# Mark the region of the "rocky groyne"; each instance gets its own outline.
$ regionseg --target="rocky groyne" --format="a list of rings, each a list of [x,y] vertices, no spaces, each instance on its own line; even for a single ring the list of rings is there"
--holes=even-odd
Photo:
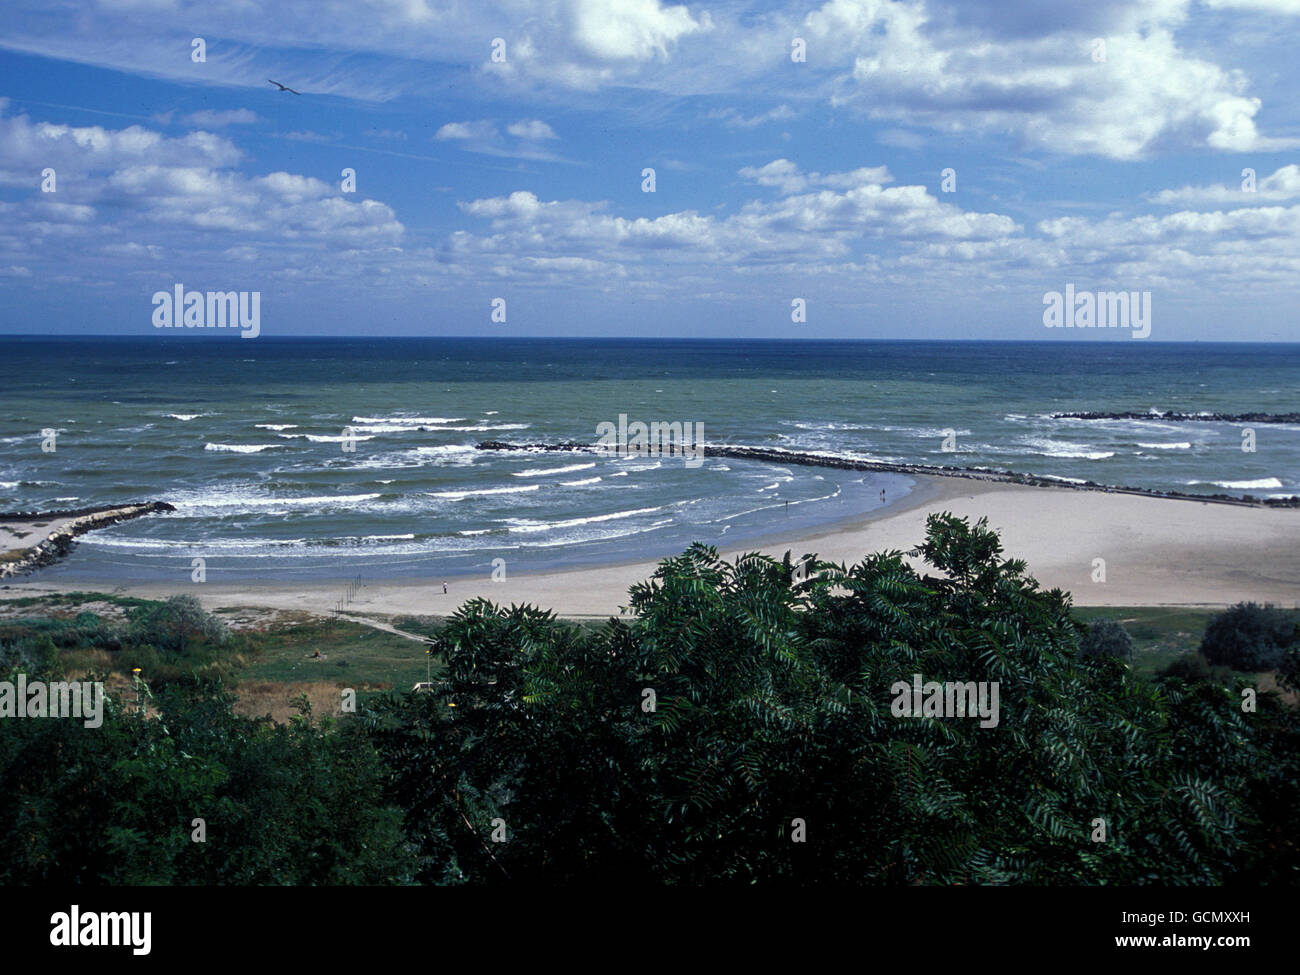
[[[781,449],[726,445],[704,445],[704,456],[852,470],[964,478],[984,481],[1125,494],[1246,506],[1300,508],[1300,498],[1260,499],[1250,495],[1196,494],[1100,484],[1092,481],[1076,481],[1010,471],[935,465],[878,462]],[[499,441],[486,441],[475,445],[481,450],[549,452],[585,452],[601,454],[610,452],[599,446],[574,442],[522,444]]]
[[[0,554],[0,578],[11,578],[55,562],[74,547],[76,537],[98,528],[150,514],[175,510],[173,505],[159,501],[55,511],[0,513],[0,529],[26,527],[29,531],[40,531],[42,525],[51,528],[35,545],[13,548]]]

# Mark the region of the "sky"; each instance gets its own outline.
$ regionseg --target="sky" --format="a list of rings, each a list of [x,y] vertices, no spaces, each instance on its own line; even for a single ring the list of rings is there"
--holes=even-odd
[[[207,0],[6,0],[0,32],[0,333],[109,334],[228,342],[239,333],[155,329],[156,293],[184,290],[260,293],[260,336],[605,336],[1132,341],[1137,329],[1045,329],[1050,292],[1151,292],[1150,341],[1294,341],[1300,338],[1300,88],[1293,42],[1300,33],[1300,0],[832,0],[822,3],[664,3],[659,0]]]

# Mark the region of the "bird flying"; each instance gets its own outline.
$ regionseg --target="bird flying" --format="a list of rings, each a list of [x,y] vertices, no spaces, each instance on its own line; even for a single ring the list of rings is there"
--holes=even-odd
[[[301,94],[301,93],[291,88],[271,79],[267,79],[269,83],[276,85],[281,92],[290,92],[294,94]]]

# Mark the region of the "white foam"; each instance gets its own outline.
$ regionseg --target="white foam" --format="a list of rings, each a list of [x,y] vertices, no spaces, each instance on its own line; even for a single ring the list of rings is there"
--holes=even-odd
[[[247,453],[258,453],[266,450],[279,448],[285,446],[280,444],[256,444],[250,445],[228,444],[217,444],[209,442],[205,444],[205,450],[212,451]]]
[[[539,489],[540,485],[533,484],[513,487],[437,492],[424,492],[428,496],[458,500],[472,496],[497,495],[534,491]]]
[[[569,465],[553,468],[534,468],[512,473],[513,477],[535,477],[589,469],[595,467],[595,462]]]
[[[351,422],[365,424],[384,424],[405,427],[416,427],[424,425],[437,424],[464,421],[466,417],[406,417],[402,416],[378,417],[354,416]]]
[[[1274,477],[1236,481],[1192,481],[1187,483],[1197,485],[1204,485],[1208,484],[1231,490],[1270,489],[1279,489],[1283,486],[1281,481]]]
[[[664,506],[634,509],[601,515],[548,522],[525,519],[505,519],[509,532],[536,532],[557,529],[577,527],[583,525],[627,518],[662,510]]]
[[[1115,456],[1113,451],[1088,450],[1088,445],[1057,441],[1046,438],[1026,438],[1023,442],[1035,452],[1047,456],[1066,459],[1083,459],[1096,460],[1105,459]]]
[[[1150,443],[1138,442],[1137,446],[1147,449],[1191,449],[1191,442],[1167,443]]]
[[[379,493],[331,496],[289,497],[282,498],[264,497],[242,493],[208,493],[195,498],[172,500],[172,504],[182,510],[215,508],[234,509],[277,507],[320,507],[372,500],[381,497]]]
[[[166,416],[182,421],[189,421],[204,414],[179,414],[173,413]]]
[[[562,481],[557,483],[563,486],[567,486],[571,487],[576,486],[584,486],[600,482],[603,479],[599,476],[572,481]]]
[[[254,425],[255,427],[275,431],[280,431],[290,429],[295,429],[299,426],[296,424],[282,424],[260,423]]]

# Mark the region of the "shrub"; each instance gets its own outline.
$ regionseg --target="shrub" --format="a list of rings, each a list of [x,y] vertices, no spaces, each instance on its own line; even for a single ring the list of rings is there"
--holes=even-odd
[[[1297,643],[1297,613],[1276,607],[1247,602],[1236,605],[1212,618],[1206,628],[1200,649],[1209,664],[1226,666],[1236,670],[1255,672],[1275,669],[1281,664],[1286,650]]]
[[[1080,654],[1081,658],[1098,657],[1113,657],[1126,661],[1131,661],[1135,650],[1134,642],[1122,625],[1112,619],[1099,619],[1092,623],[1080,643]]]

